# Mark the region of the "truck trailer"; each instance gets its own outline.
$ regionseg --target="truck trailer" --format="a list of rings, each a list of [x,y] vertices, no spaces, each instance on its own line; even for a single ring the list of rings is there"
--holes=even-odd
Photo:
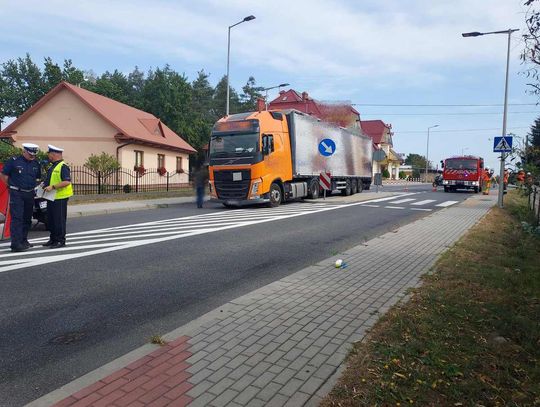
[[[332,190],[340,190],[343,195],[350,195],[370,188],[372,180],[372,140],[367,136],[323,121],[295,110],[276,110],[234,114],[221,119],[213,126],[209,146],[209,182],[211,200],[229,206],[263,203],[273,207],[278,206],[285,201],[300,198],[318,199],[322,192],[319,182],[319,177],[322,172],[330,174]]]
[[[458,189],[471,189],[476,193],[482,191],[483,187],[483,177],[484,161],[482,157],[470,156],[455,156],[441,161],[443,168],[443,181],[442,181],[445,193],[455,191]]]

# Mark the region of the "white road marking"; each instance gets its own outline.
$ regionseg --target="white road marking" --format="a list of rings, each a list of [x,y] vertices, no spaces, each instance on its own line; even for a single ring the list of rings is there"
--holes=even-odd
[[[384,206],[384,208],[391,209],[407,209],[404,207],[388,206]]]
[[[436,202],[436,200],[433,200],[430,199],[421,201],[415,202],[410,204],[413,205],[417,205],[419,206],[428,204],[434,202]]]
[[[412,199],[408,198],[410,199],[403,199],[395,201],[390,202],[390,203],[395,204],[399,204],[407,202],[415,201],[417,199]]]
[[[460,201],[446,201],[440,204],[435,205],[435,206],[440,207],[447,207],[455,204],[459,202]]]
[[[9,243],[0,245],[0,273],[40,265],[83,257],[172,240],[247,226],[354,206],[369,205],[373,202],[379,202],[391,200],[397,198],[394,196],[361,202],[336,204],[332,203],[298,203],[286,205],[278,208],[260,208],[227,210],[206,214],[154,221],[86,231],[68,234],[66,247],[55,249],[36,247],[24,252],[11,253],[8,247]],[[49,239],[44,237],[30,240],[32,244],[39,244]],[[415,194],[411,193],[402,196]]]
[[[420,208],[410,208],[411,210],[420,211],[428,211],[426,212],[432,211],[432,209]]]

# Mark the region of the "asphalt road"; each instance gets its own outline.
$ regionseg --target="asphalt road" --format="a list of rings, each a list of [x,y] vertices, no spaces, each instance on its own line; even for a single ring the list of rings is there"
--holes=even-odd
[[[54,261],[27,253],[24,259],[41,258],[35,265],[0,269],[0,405],[17,406],[35,399],[147,342],[152,335],[166,333],[241,295],[299,270],[314,263],[443,208],[437,204],[466,199],[470,194],[434,192],[427,186],[411,186],[403,202],[375,202],[370,204],[330,206],[330,202],[294,203],[280,206],[277,217],[269,209],[257,208],[230,211],[216,204],[199,211],[190,204],[167,208],[70,219],[68,243],[72,248]],[[156,224],[143,229],[133,224],[156,222],[171,231],[185,226],[199,232],[178,237],[174,235],[135,246],[123,246],[109,252],[108,230],[92,233],[96,229],[124,227],[111,231],[125,241],[145,241],[138,233],[149,233]],[[266,210],[272,221],[235,224],[239,218],[251,219]],[[84,232],[88,232],[89,248],[73,250],[76,239],[84,239]],[[0,264],[9,260],[8,250],[0,251]],[[45,232],[34,231],[30,239],[46,236]],[[383,189],[403,191],[403,186]],[[97,248],[90,247],[96,242],[102,245]],[[162,230],[158,236],[168,236]],[[205,222],[213,224],[209,230]]]

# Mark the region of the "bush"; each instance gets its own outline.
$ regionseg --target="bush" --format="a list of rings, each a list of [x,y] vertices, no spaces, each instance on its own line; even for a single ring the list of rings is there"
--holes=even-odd
[[[84,166],[95,172],[100,172],[106,174],[120,168],[120,165],[116,158],[109,154],[103,152],[99,155],[91,154],[87,159]]]
[[[122,189],[123,189],[124,194],[125,193],[130,193],[132,189],[130,185],[129,184],[125,184]]]
[[[407,177],[406,173],[403,171],[399,171],[399,175],[398,173],[399,179],[406,179]]]
[[[382,173],[382,177],[384,178],[388,178],[386,179],[390,178],[390,174],[388,170],[389,169],[384,168],[386,169],[383,169]]]

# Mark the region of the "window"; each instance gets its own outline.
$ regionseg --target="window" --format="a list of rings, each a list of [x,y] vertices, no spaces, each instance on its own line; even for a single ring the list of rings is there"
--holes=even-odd
[[[157,154],[157,168],[165,168],[165,155],[161,154]]]
[[[183,172],[182,163],[182,157],[176,157],[176,172],[179,173]]]
[[[135,150],[135,167],[139,167],[144,166],[144,152],[142,151]]]

